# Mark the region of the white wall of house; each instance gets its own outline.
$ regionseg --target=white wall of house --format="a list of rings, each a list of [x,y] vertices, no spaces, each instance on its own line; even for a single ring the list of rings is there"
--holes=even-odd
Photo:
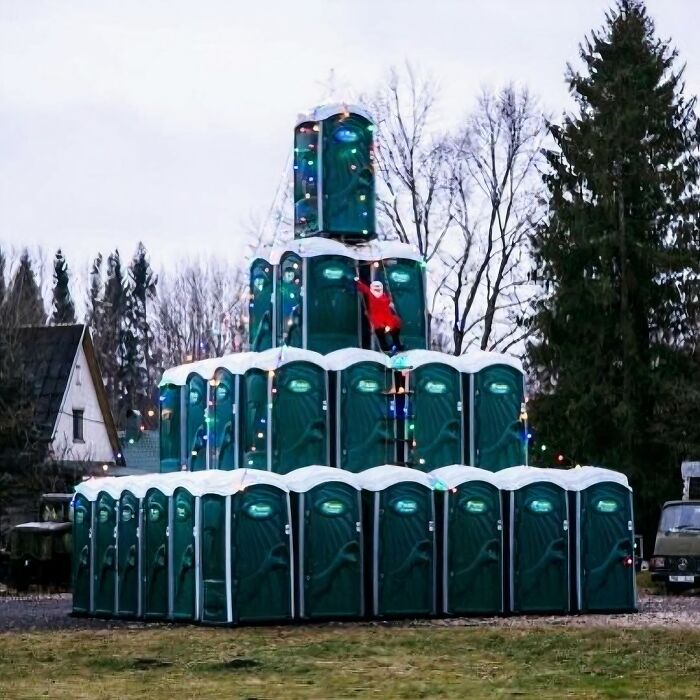
[[[61,461],[84,461],[114,463],[114,455],[104,420],[83,348],[81,343],[64,398],[62,409],[58,416],[51,448],[54,459]],[[73,410],[83,410],[83,440],[74,440]]]

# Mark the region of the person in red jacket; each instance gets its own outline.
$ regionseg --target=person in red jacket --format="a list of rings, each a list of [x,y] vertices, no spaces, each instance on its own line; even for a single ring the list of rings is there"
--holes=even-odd
[[[385,292],[382,282],[374,281],[367,285],[355,276],[355,280],[358,290],[363,296],[369,321],[382,350],[386,352],[397,352],[404,349],[400,339],[401,319],[398,315],[389,294]]]

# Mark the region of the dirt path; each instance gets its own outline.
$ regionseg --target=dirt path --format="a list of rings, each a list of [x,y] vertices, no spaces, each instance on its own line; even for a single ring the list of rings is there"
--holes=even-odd
[[[700,628],[700,596],[680,596],[640,595],[638,614],[551,616],[532,616],[441,619],[386,623],[401,626],[469,626],[480,627],[487,626],[513,628],[545,626],[566,626],[665,627],[691,627]],[[114,629],[125,628],[136,629],[169,623],[150,623],[70,617],[71,599],[69,593],[49,596],[0,597],[0,632],[81,629]],[[342,623],[347,624],[385,624],[373,622],[369,623]]]

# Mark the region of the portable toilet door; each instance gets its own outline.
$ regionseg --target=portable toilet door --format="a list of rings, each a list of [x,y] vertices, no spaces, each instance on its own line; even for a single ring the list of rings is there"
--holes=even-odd
[[[333,377],[333,398],[335,407],[332,416],[334,424],[334,466],[353,472],[393,462],[397,456],[392,421],[389,414],[389,397],[393,390],[393,376],[388,358],[381,353],[353,348],[349,348],[326,355],[326,360]]]
[[[464,442],[464,420],[461,375],[452,356],[437,352],[417,350],[396,356],[395,361],[402,365],[408,365],[410,371],[404,372],[407,413],[403,426],[406,461],[406,465],[425,471],[461,462]]]
[[[442,548],[441,564],[442,612],[449,615],[498,614],[504,611],[504,539],[501,495],[497,481],[490,472],[461,465],[452,465],[432,471],[430,476],[435,479],[436,502],[440,504],[438,511],[442,519],[440,544]]]
[[[564,613],[570,610],[570,580],[569,515],[565,476],[561,471],[526,467],[513,467],[500,474],[502,489],[509,491],[510,593],[510,611],[518,613]]]
[[[203,493],[199,500],[200,515],[197,531],[200,538],[199,567],[199,619],[203,622],[213,624],[225,624],[231,620],[228,601],[229,585],[229,577],[227,567],[230,532],[227,523],[227,515],[230,511],[230,498],[222,493]]]
[[[155,487],[147,491],[143,500],[142,529],[142,573],[143,577],[142,602],[142,613],[145,618],[165,618],[169,613],[168,590],[168,533],[169,509],[168,496]]]
[[[287,474],[286,482],[292,492],[293,502],[297,581],[296,587],[298,616],[302,619],[329,619],[358,618],[364,616],[364,581],[361,489],[355,476],[342,470],[320,466],[309,466]]]
[[[117,544],[117,615],[125,617],[138,617],[140,610],[139,600],[140,580],[140,547],[139,540],[140,518],[140,508],[139,499],[130,491],[126,490],[122,492],[118,505]]]
[[[305,320],[305,348],[324,354],[344,348],[361,346],[361,311],[360,298],[355,286],[354,278],[357,274],[357,264],[355,259],[346,254],[329,254],[303,258],[305,286],[304,290]],[[340,245],[335,241],[324,241],[325,244]]]
[[[590,467],[568,470],[576,491],[576,583],[578,610],[582,612],[628,612],[636,610],[636,583],[634,563],[634,538],[632,492],[624,475],[610,470]]]
[[[466,372],[465,381],[469,381],[470,433],[469,463],[474,466],[494,471],[526,463],[527,437],[524,433],[524,426],[520,419],[524,398],[524,375],[521,363],[515,358],[499,353],[478,352],[462,356],[461,361]]]
[[[187,406],[186,423],[186,443],[188,451],[188,463],[190,471],[199,471],[207,468],[207,430],[206,419],[208,388],[208,381],[198,373],[194,372],[188,376],[186,387]]]
[[[274,317],[273,302],[274,266],[268,261],[258,257],[252,263],[250,269],[249,312],[249,329],[250,347],[252,351],[263,351],[273,347]]]
[[[208,447],[210,451],[210,468],[225,470],[231,470],[237,468],[238,444],[237,398],[238,394],[238,377],[225,368],[220,367],[216,371],[211,383],[210,392],[208,423],[209,428]]]
[[[170,515],[169,560],[171,569],[169,574],[171,609],[171,618],[178,620],[194,620],[196,616],[196,552],[195,529],[195,498],[186,487],[182,486],[174,490],[171,501]]]
[[[95,514],[93,532],[94,563],[93,572],[93,613],[99,616],[113,616],[116,608],[116,537],[117,515],[117,500],[109,493],[103,491],[98,494],[95,506]]]
[[[272,432],[270,441],[272,448],[270,464],[272,471],[283,474],[297,468],[314,464],[329,464],[328,393],[328,380],[321,356],[307,351],[309,357],[316,355],[313,361],[300,360],[284,361],[270,374],[271,428]]]
[[[306,318],[304,311],[304,268],[302,259],[291,250],[281,255],[275,282],[276,336],[275,347],[287,346],[300,348],[304,346],[304,325]]]
[[[424,270],[425,264],[416,252],[416,259],[402,258],[389,258],[382,260],[378,266],[372,266],[372,279],[382,282],[385,289],[390,295],[397,312],[402,321],[401,338],[406,350],[426,349],[428,345],[427,333],[428,329],[426,302],[426,292]],[[375,247],[387,246],[387,242],[376,242]],[[386,254],[391,252],[391,248],[387,247]]]
[[[432,615],[436,613],[435,515],[433,492],[428,475],[413,469],[385,464],[357,474],[363,489],[367,543],[365,550],[370,564],[369,591],[372,615],[379,617],[407,617]]]
[[[282,480],[274,475],[253,470],[238,470],[235,474],[236,484],[235,491],[231,497],[230,529],[230,565],[231,587],[230,615],[235,623],[288,620],[293,618],[293,561],[290,506],[288,489]]]
[[[182,452],[182,399],[183,387],[172,384],[160,385],[160,421],[159,425],[160,445],[160,472],[178,472],[186,461]]]
[[[88,614],[91,610],[91,587],[93,554],[92,547],[92,539],[93,527],[92,518],[93,504],[87,496],[77,491],[72,503],[73,513],[73,544],[72,573],[72,590],[73,612],[77,614]]]
[[[271,410],[269,405],[268,390],[268,371],[257,367],[249,367],[240,379],[240,397],[239,401],[240,413],[240,439],[238,447],[239,453],[239,467],[254,469],[268,469],[269,441],[271,437],[269,430],[269,425]]]

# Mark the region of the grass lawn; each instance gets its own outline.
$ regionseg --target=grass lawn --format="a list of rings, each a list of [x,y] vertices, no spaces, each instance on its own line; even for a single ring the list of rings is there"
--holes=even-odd
[[[347,625],[330,627],[273,627],[230,630],[187,627],[0,634],[0,698],[140,697],[144,699],[220,698],[374,697],[387,698],[453,697],[504,695],[535,695],[544,697],[591,696],[697,697],[700,674],[700,631],[657,629],[575,628],[536,627],[525,629],[451,628]]]

